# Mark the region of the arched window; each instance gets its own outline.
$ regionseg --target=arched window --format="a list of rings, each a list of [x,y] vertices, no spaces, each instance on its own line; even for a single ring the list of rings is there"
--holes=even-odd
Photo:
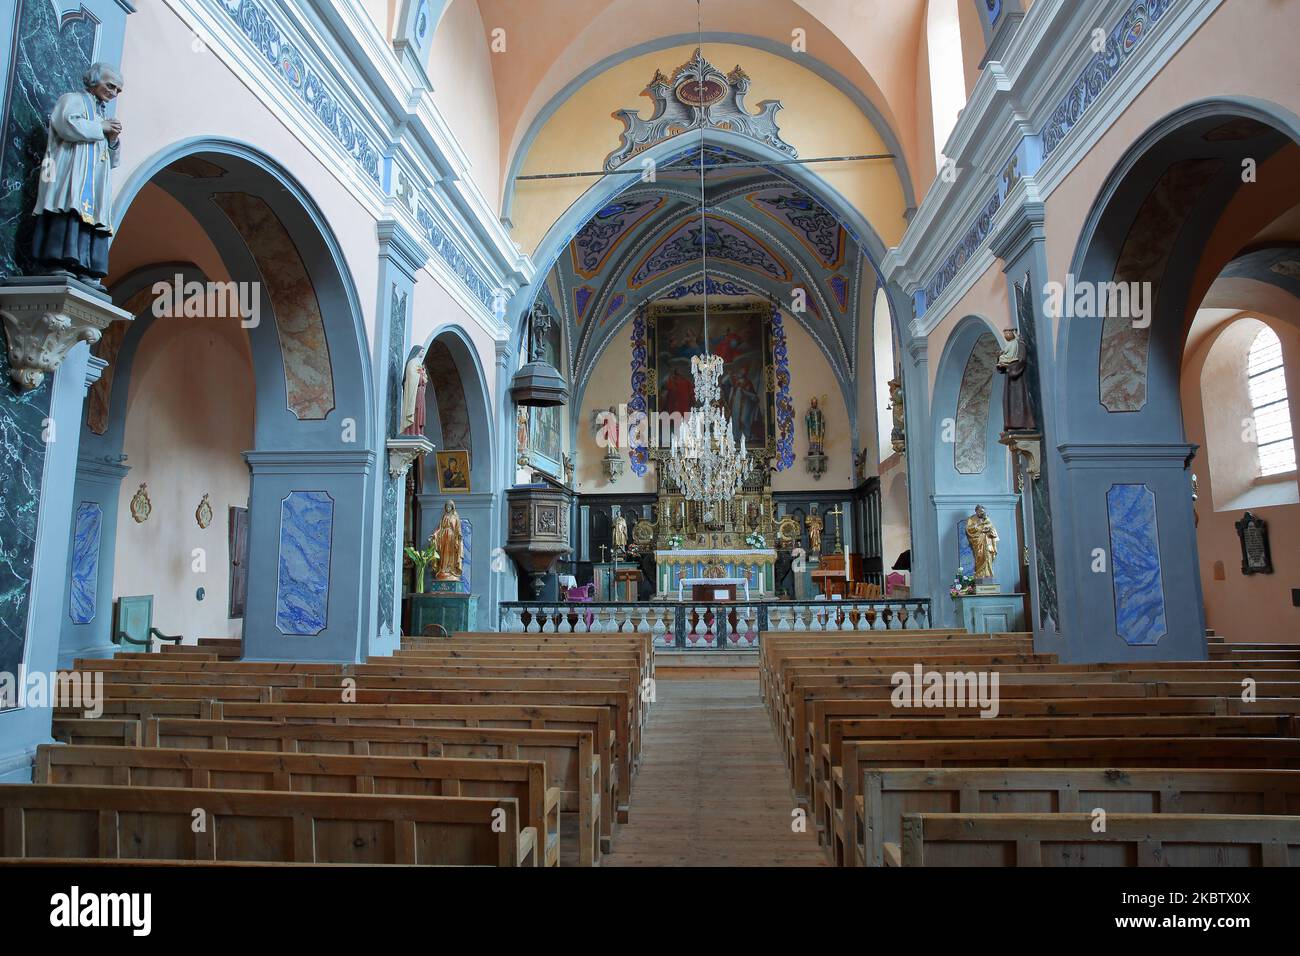
[[[1247,360],[1247,377],[1250,403],[1254,418],[1258,452],[1259,476],[1264,477],[1292,472],[1296,470],[1296,457],[1281,346],[1278,336],[1269,327],[1263,327],[1257,334],[1249,350]]]

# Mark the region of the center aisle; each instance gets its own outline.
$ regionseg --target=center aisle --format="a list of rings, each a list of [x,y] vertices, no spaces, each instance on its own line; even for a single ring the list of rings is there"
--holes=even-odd
[[[809,818],[806,833],[792,831],[793,800],[773,729],[760,700],[757,680],[660,680],[643,739],[642,763],[634,781],[629,823],[615,829],[612,853],[603,860],[602,866],[827,866]]]

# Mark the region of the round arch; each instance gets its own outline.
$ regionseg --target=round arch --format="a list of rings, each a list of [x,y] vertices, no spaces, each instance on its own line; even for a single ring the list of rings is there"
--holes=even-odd
[[[247,589],[242,632],[245,659],[360,660],[369,652],[376,625],[376,481],[382,438],[362,314],[350,272],[329,224],[299,182],[273,158],[242,142],[200,137],[169,145],[136,168],[116,196],[115,221],[121,224],[147,184],[162,190],[192,217],[219,258],[237,299],[256,311],[239,317],[222,308],[208,317],[242,324],[253,364],[253,439],[241,456],[248,471],[248,500],[248,514],[246,558]],[[76,484],[77,501],[99,503],[105,527],[116,526],[120,485],[130,467],[120,465],[132,369],[142,341],[158,319],[151,311],[121,336],[125,352],[115,369],[103,433],[82,425],[82,454]],[[154,282],[216,281],[188,263],[153,263],[115,282],[117,300],[155,294]],[[101,613],[82,626],[65,623],[62,645],[100,650],[109,647],[110,613]],[[111,534],[96,556],[100,595],[113,595]],[[209,530],[204,559],[209,567],[225,550]],[[225,524],[221,500],[212,502],[218,529]],[[205,304],[221,301],[222,291],[208,286]],[[196,504],[204,489],[191,488]]]
[[[877,131],[893,156],[904,199],[905,215],[910,217],[917,207],[913,179],[900,141],[891,124],[877,105],[853,83],[837,70],[806,53],[796,54],[789,44],[755,35],[722,31],[706,31],[703,35],[687,33],[663,37],[630,47],[602,59],[575,76],[536,113],[512,152],[504,180],[502,218],[509,220],[512,214],[516,182],[535,140],[560,107],[592,79],[630,59],[684,45],[728,44],[751,47],[792,61],[809,70],[844,94],[861,112]]]
[[[1275,218],[1280,211],[1267,206],[1269,196],[1292,203],[1280,192],[1253,193],[1248,212],[1236,205],[1246,159],[1256,168],[1300,141],[1300,118],[1273,104],[1249,98],[1217,98],[1193,102],[1157,121],[1130,147],[1108,176],[1085,220],[1065,279],[1097,297],[1123,282],[1145,299],[1146,309],[1108,317],[1067,302],[1060,319],[1054,391],[1058,433],[1047,465],[1058,469],[1063,520],[1057,522],[1058,578],[1075,581],[1074,593],[1062,595],[1061,618],[1068,660],[1204,659],[1204,608],[1191,494],[1191,463],[1198,449],[1186,441],[1181,398],[1182,360],[1190,322],[1216,275],[1265,224],[1252,218]],[[1088,573],[1097,553],[1108,555],[1107,573]]]

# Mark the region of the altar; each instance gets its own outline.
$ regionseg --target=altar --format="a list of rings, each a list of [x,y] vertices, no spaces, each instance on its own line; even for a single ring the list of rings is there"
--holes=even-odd
[[[771,599],[774,591],[774,567],[777,553],[774,549],[739,548],[735,549],[664,549],[655,551],[656,569],[656,592],[659,597],[683,599],[695,583],[733,584],[746,593],[746,598]]]

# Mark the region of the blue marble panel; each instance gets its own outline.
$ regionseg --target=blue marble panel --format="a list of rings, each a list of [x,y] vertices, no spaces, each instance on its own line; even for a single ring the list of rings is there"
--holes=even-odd
[[[316,491],[293,491],[282,500],[279,553],[279,574],[276,609],[276,627],[285,635],[314,635],[325,629],[327,621],[334,501],[327,493]]]
[[[472,545],[473,525],[467,517],[461,517],[461,522],[463,542],[463,562],[461,580],[468,592],[470,590],[471,576]]]
[[[1167,631],[1154,495],[1145,484],[1115,484],[1107,492],[1107,505],[1110,533],[1111,559],[1117,633],[1130,645],[1149,645],[1157,643]]]
[[[974,574],[975,561],[970,543],[965,531],[966,517],[962,517],[957,520],[958,560],[958,567],[968,574]]]
[[[75,516],[71,573],[70,605],[69,613],[74,624],[87,624],[94,620],[97,608],[97,588],[103,512],[98,503],[84,501],[79,503]]]

